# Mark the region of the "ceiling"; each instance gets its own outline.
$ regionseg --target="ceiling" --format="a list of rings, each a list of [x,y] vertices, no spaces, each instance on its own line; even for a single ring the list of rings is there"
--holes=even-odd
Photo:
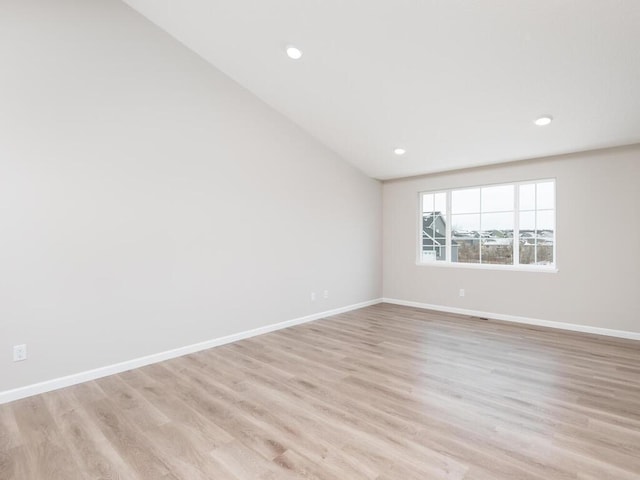
[[[127,3],[373,178],[385,179],[640,142],[640,1],[634,0],[125,0]],[[299,47],[305,54],[296,62],[283,53],[289,43]],[[547,127],[536,127],[532,121],[545,113],[555,120]],[[402,146],[408,152],[399,158],[392,150]]]

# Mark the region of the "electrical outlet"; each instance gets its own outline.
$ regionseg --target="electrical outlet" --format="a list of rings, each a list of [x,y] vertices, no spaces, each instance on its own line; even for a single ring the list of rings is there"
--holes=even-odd
[[[316,300],[316,294],[315,292],[311,292],[310,297],[310,298],[312,302]]]
[[[13,347],[13,361],[15,362],[22,361],[27,359],[27,348],[26,344],[21,344],[23,345],[17,345]]]
[[[464,297],[465,295],[465,289],[460,289],[459,294],[460,297]]]
[[[323,294],[323,298],[326,299],[330,298],[329,297],[329,292],[328,290],[324,290]]]

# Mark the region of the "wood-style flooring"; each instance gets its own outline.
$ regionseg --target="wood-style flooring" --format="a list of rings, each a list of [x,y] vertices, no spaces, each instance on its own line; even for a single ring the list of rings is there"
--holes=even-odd
[[[0,406],[0,480],[72,480],[76,479],[187,480],[366,479],[389,480],[640,480],[640,342],[520,326],[381,304]]]

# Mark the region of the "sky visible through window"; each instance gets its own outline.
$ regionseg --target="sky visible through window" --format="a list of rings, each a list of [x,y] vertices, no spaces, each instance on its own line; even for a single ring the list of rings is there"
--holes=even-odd
[[[451,212],[452,230],[461,231],[514,230],[515,191],[515,185],[501,185],[457,190],[451,191]],[[520,230],[554,230],[554,215],[555,193],[554,182],[545,182],[520,185],[519,192]],[[446,216],[446,193],[427,194],[424,196],[423,211],[427,213],[436,212]],[[480,225],[480,213],[482,213],[482,225]]]

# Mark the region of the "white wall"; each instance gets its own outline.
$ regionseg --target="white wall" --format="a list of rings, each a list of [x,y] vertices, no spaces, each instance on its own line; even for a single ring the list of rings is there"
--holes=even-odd
[[[379,297],[381,293],[381,185],[369,179],[118,0],[4,0],[0,5],[0,387],[1,391]],[[11,345],[27,343],[29,360],[13,364]],[[330,298],[310,303],[310,291],[330,290]]]
[[[383,296],[388,298],[456,309],[463,309],[640,333],[640,211],[640,145],[571,155],[385,182],[383,186]],[[415,265],[418,234],[418,191],[545,178],[556,178],[557,200],[557,273],[485,270]],[[465,297],[459,297],[459,288],[465,288]]]

